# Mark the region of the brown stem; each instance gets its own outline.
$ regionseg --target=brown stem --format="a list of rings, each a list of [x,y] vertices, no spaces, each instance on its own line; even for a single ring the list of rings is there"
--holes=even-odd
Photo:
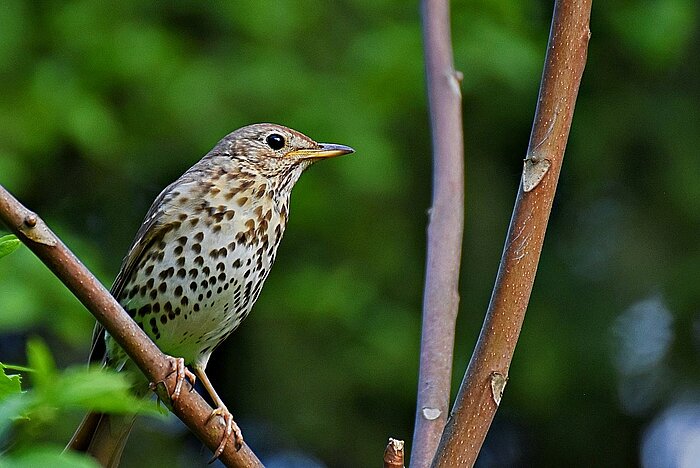
[[[176,385],[176,378],[168,359],[128,315],[104,287],[47,226],[44,221],[17,201],[5,188],[0,185],[0,218],[68,288],[98,320],[152,382],[162,382],[166,386],[157,385],[159,396],[166,401]],[[173,411],[212,451],[216,450],[223,435],[223,428],[220,424],[206,423],[213,410],[197,392],[183,391],[174,405]],[[229,443],[220,458],[227,466],[242,467],[262,467],[261,463],[246,444],[237,452],[233,443]]]
[[[428,466],[432,460],[447,419],[449,404],[455,325],[459,303],[458,288],[464,217],[464,171],[460,81],[462,75],[454,70],[450,31],[449,1],[445,0],[424,0],[422,4],[423,28],[427,83],[433,143],[434,177],[433,199],[428,230],[428,239],[418,393],[411,463],[412,468]]]
[[[390,437],[383,457],[383,464],[384,468],[404,468],[404,441],[391,438]]]
[[[498,406],[507,379],[509,367],[524,318],[535,276],[567,141],[577,95],[586,60],[588,41],[591,0],[556,0],[538,102],[520,189],[518,193],[493,293],[479,339],[459,391],[450,419],[442,438],[432,467],[472,466],[475,461]]]

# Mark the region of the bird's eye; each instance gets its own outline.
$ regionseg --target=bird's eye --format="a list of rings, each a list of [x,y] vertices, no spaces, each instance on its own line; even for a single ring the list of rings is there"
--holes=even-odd
[[[267,135],[266,142],[271,149],[275,150],[279,150],[285,146],[285,140],[283,136],[274,132],[273,134]]]

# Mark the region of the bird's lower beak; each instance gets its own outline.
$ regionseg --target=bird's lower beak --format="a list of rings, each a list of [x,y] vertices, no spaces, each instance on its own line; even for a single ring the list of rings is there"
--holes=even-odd
[[[307,149],[301,149],[292,151],[287,153],[286,157],[294,157],[302,159],[322,159],[335,157],[353,153],[354,149],[348,146],[336,144],[324,144],[319,144],[319,148]]]

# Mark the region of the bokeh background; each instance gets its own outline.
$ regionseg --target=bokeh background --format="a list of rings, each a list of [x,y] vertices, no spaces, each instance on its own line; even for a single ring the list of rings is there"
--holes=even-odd
[[[251,317],[212,357],[210,376],[242,427],[248,442],[268,466],[377,466],[389,435],[410,441],[413,429],[425,252],[425,231],[431,191],[431,152],[424,84],[419,4],[400,0],[177,2],[26,2],[6,0],[0,3],[0,183],[40,214],[106,285],[110,284],[147,208],[158,193],[230,131],[251,122],[271,121],[297,128],[318,140],[352,145],[357,154],[316,165],[303,176],[293,194],[291,220],[275,266]],[[700,66],[697,4],[694,0],[594,1],[589,54],[557,196],[530,305],[501,406],[479,461],[479,466],[700,466],[700,156]],[[553,1],[474,0],[451,2],[456,69],[463,71],[467,201],[454,388],[459,384],[477,336],[490,295],[514,199],[535,106]],[[23,364],[28,337],[43,337],[60,367],[85,362],[93,318],[26,248],[0,260],[0,361]],[[209,453],[173,418],[141,418],[125,454],[126,466],[191,466],[206,462]],[[40,438],[65,443],[81,416],[78,410],[55,417]]]

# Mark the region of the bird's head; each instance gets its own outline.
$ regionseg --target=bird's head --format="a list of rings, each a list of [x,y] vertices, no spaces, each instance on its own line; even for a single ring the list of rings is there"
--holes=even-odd
[[[304,134],[289,128],[279,125],[267,123],[261,123],[243,127],[233,132],[224,138],[218,146],[220,154],[224,154],[239,162],[244,168],[245,166],[269,177],[280,176],[293,172],[299,173],[315,161],[353,153],[353,149],[347,146],[336,144],[318,143]]]

